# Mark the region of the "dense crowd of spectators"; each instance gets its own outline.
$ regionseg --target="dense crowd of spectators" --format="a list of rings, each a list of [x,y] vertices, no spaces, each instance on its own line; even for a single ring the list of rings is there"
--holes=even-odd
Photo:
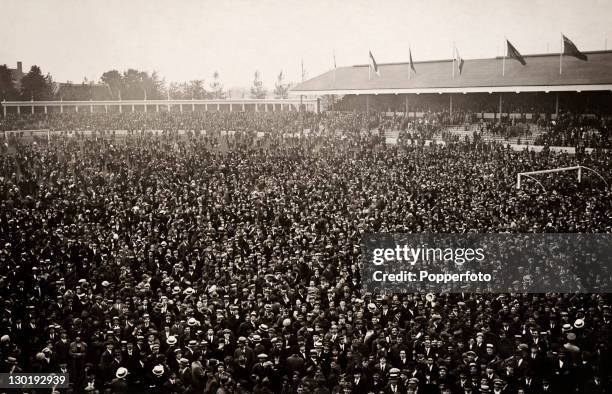
[[[532,135],[530,123],[513,122],[508,119],[504,119],[502,122],[482,121],[477,124],[477,131],[479,137],[485,134],[502,137],[506,139],[518,138],[519,142],[521,137],[528,137]]]
[[[541,126],[545,127],[546,132],[538,137],[535,142],[537,144],[553,146],[579,146],[608,149],[612,148],[612,117],[608,116],[580,116],[570,113],[561,113],[559,117],[553,120],[545,121]]]
[[[580,185],[561,176],[543,180],[549,191],[527,185],[520,191],[515,188],[516,172],[582,164],[610,177],[612,153],[572,156],[562,154],[515,152],[487,142],[452,142],[443,146],[384,146],[379,137],[350,132],[340,135],[333,130],[378,120],[372,117],[340,115],[328,118],[273,113],[244,118],[219,115],[244,131],[231,135],[195,132],[177,136],[174,125],[159,135],[134,134],[125,138],[54,138],[49,145],[16,141],[2,152],[0,171],[0,300],[3,306],[0,328],[0,372],[69,372],[71,387],[56,392],[153,393],[604,393],[612,385],[612,313],[608,294],[374,294],[362,292],[359,265],[360,236],[367,232],[453,233],[474,232],[612,232],[611,192],[601,181],[585,179]],[[310,137],[292,138],[273,132],[257,139],[256,130],[290,130],[303,121],[324,125]],[[95,118],[66,116],[69,127],[53,117],[53,128],[109,127],[78,124]],[[131,129],[132,118],[113,116],[121,128]],[[155,115],[163,123],[175,115]]]
[[[368,101],[365,95],[344,95],[339,100],[336,96],[330,101],[330,105],[334,110],[351,111],[355,109],[362,111],[369,107],[371,111],[388,112],[396,111],[403,112],[408,107],[409,112],[441,112],[448,111],[452,104],[453,111],[459,111],[477,113],[498,113],[500,108],[500,93],[491,94],[487,93],[451,94],[425,93],[414,95],[391,94],[370,96]],[[589,114],[600,116],[611,113],[610,101],[612,94],[608,91],[586,93],[568,92],[551,93],[541,92],[501,93],[501,100],[503,113],[528,114],[544,116],[556,113],[560,109],[576,113]]]
[[[289,133],[317,127],[319,116],[311,112],[233,112],[209,111],[171,112],[164,111],[160,112],[132,112],[98,113],[80,112],[44,114],[34,114],[20,115],[10,114],[5,118],[0,118],[0,131],[9,130],[28,130],[47,129],[53,131],[112,130],[125,130],[129,131],[144,130],[163,130],[167,131],[186,130],[225,130],[248,131],[282,132]]]
[[[536,113],[531,119],[523,118],[484,119],[473,111],[424,111],[418,118],[395,113],[390,116],[383,112],[345,112],[335,111],[318,114],[303,112],[207,112],[203,111],[185,112],[146,112],[104,113],[78,113],[19,115],[11,115],[0,119],[0,131],[23,130],[44,130],[68,132],[87,130],[107,131],[118,130],[136,131],[143,130],[156,130],[175,131],[179,130],[196,131],[206,130],[215,132],[223,130],[253,131],[291,134],[309,130],[316,132],[321,130],[341,131],[345,133],[357,133],[367,130],[378,130],[381,134],[389,130],[398,130],[428,138],[455,139],[445,131],[450,127],[474,127],[478,135],[500,136],[507,139],[531,137],[533,124],[545,132],[534,139],[535,145],[601,148],[610,148],[611,118],[602,116],[580,116],[570,113],[562,113],[556,119]]]

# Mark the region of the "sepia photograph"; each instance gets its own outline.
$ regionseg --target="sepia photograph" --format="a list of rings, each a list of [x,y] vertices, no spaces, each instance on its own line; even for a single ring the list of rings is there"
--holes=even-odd
[[[0,331],[0,393],[33,394],[597,394],[612,393],[612,2],[607,0],[308,0],[0,0]]]

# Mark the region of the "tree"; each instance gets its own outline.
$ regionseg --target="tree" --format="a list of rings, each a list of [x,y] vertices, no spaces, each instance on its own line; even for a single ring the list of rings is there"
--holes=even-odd
[[[182,99],[186,99],[187,95],[188,95],[187,90],[187,85],[186,83],[182,83],[172,82],[168,87],[169,97],[172,99],[176,99],[180,100]]]
[[[213,82],[210,83],[212,98],[217,99],[224,99],[225,97],[225,93],[223,89],[223,86],[220,80],[220,76],[218,72],[219,71],[215,71],[213,75]]]
[[[142,99],[144,96],[144,92],[145,88],[144,83],[148,76],[146,73],[135,69],[129,69],[126,71],[124,71],[122,79],[121,94],[122,99],[134,100],[135,99]]]
[[[44,99],[49,100],[55,99],[54,98],[54,96],[58,89],[58,85],[54,82],[51,74],[47,73],[45,77],[46,92],[45,93]]]
[[[205,98],[207,93],[205,89],[204,88],[204,81],[202,80],[191,80],[187,85],[187,91],[188,95],[187,99],[201,99]]]
[[[261,80],[259,71],[255,71],[253,85],[251,88],[251,98],[258,99],[262,99],[266,98],[266,90],[263,86],[263,82]]]
[[[275,88],[274,92],[275,98],[280,99],[287,99],[288,95],[289,85],[284,83],[284,79],[283,72],[281,71],[277,78],[277,80],[275,84]]]
[[[30,70],[21,80],[21,98],[24,100],[48,100],[52,98],[53,92],[53,82],[50,74],[43,76],[40,67],[33,65]]]
[[[159,99],[164,98],[165,84],[165,80],[161,79],[156,71],[153,71],[150,76],[145,72],[144,88],[146,91],[148,99]]]
[[[111,70],[102,74],[100,81],[108,86],[112,99],[144,99],[145,97],[150,100],[153,99],[160,99],[165,98],[165,83],[154,70],[150,75],[146,72],[135,69],[128,69],[121,74],[118,70]]]
[[[19,93],[15,85],[15,81],[13,79],[11,70],[5,64],[0,66],[0,101],[5,100],[17,100],[19,97]]]
[[[110,91],[112,99],[118,99],[119,97],[122,84],[122,77],[118,70],[111,70],[102,74],[101,79],[100,77],[101,82],[107,85]]]

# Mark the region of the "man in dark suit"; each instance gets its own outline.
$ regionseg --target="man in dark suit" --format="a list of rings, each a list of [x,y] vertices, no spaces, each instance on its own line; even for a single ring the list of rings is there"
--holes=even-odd
[[[375,369],[375,370],[380,373],[381,377],[385,380],[388,375],[389,371],[391,368],[391,366],[387,361],[385,356],[381,356],[378,363],[376,364]]]
[[[244,337],[238,337],[238,345],[234,353],[234,358],[237,359],[241,356],[246,357],[247,365],[250,369],[254,365],[255,361],[255,355],[253,350],[247,344],[247,339]]]
[[[534,374],[532,370],[527,370],[524,377],[520,378],[517,383],[519,387],[522,387],[525,394],[531,394],[535,393],[538,389],[539,381],[534,378]]]
[[[208,348],[213,349],[215,346],[218,338],[215,336],[214,331],[212,328],[209,328],[205,337],[205,341],[208,343]]]
[[[561,351],[556,359],[552,361],[552,364],[550,368],[552,375],[550,382],[554,387],[562,387],[565,389],[569,390],[575,386],[574,377],[574,367],[570,359],[566,357],[565,351]]]
[[[370,386],[368,381],[366,377],[362,375],[362,370],[359,368],[355,368],[353,371],[352,389],[352,393],[359,394],[365,394],[369,392]]]
[[[395,366],[401,370],[406,369],[413,363],[413,361],[408,359],[406,350],[402,349],[399,352],[399,356],[397,361],[394,363],[394,367]]]
[[[179,361],[178,375],[177,378],[182,382],[185,387],[189,387],[191,385],[192,377],[192,371],[189,364],[189,360],[185,358],[180,358]]]
[[[14,342],[18,344],[22,344],[26,342],[27,340],[28,333],[27,332],[26,325],[22,322],[21,318],[17,318],[12,329],[12,333],[11,337],[13,338]]]
[[[286,366],[287,370],[291,373],[293,373],[297,372],[302,373],[304,367],[305,361],[299,354],[295,353],[293,354],[287,358],[286,362]]]
[[[69,342],[67,334],[65,331],[62,331],[58,340],[55,341],[54,346],[54,354],[57,361],[61,363],[67,363],[69,359],[70,342]]]
[[[172,372],[169,377],[167,381],[164,383],[162,392],[166,394],[174,394],[185,393],[186,387],[181,380],[177,378],[176,373]]]

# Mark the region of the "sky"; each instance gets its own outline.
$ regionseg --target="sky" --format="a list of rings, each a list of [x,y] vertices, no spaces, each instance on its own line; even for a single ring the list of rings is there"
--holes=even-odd
[[[604,0],[253,0],[0,0],[0,63],[15,67],[16,61],[22,61],[25,69],[36,63],[57,82],[91,80],[97,81],[103,72],[113,69],[122,71],[131,68],[157,73],[170,83],[203,78],[208,86],[216,69],[225,87],[251,86],[255,70],[259,70],[264,84],[270,89],[281,70],[288,81],[301,81],[301,60],[309,78],[330,70],[333,66],[333,53],[339,67],[367,63],[370,49],[379,63],[407,61],[410,47],[415,61],[451,58],[454,43],[464,59],[500,56],[506,36],[522,54],[559,52],[561,31],[582,50],[600,50],[612,47],[612,1]]]

